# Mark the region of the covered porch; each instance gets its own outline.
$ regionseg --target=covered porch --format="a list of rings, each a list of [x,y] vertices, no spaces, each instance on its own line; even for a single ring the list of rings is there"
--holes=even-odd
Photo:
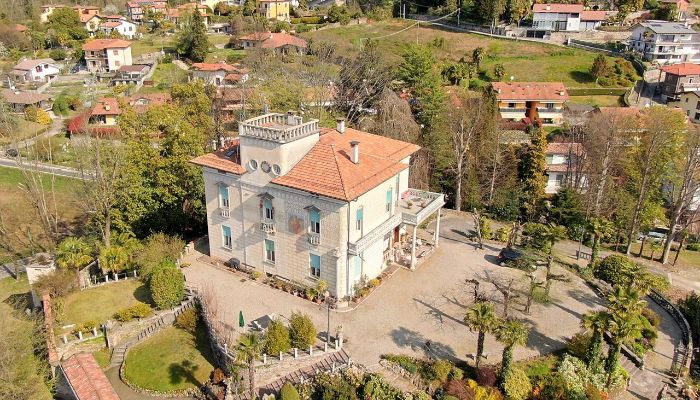
[[[400,226],[396,228],[394,251],[395,251],[394,262],[414,270],[416,265],[431,253],[439,243],[440,210],[445,205],[444,194],[414,189],[409,189],[401,195],[398,205],[402,217]],[[419,235],[418,227],[432,216],[436,217],[436,228],[431,237],[426,235]]]

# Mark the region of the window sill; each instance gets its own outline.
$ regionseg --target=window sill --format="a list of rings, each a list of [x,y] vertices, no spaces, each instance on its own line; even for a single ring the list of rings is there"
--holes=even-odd
[[[228,246],[221,246],[221,248],[225,250],[230,251],[232,250],[232,247]]]
[[[313,281],[317,281],[320,280],[320,276],[318,277],[311,275],[310,274],[307,278]]]
[[[275,261],[265,260],[263,262],[268,265],[275,266],[276,266],[276,265]]]

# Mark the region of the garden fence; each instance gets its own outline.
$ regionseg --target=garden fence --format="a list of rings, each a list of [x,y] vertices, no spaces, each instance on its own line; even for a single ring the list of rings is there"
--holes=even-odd
[[[680,328],[682,335],[682,342],[677,344],[675,351],[680,357],[674,357],[672,370],[680,376],[684,369],[689,370],[692,361],[693,345],[692,336],[689,323],[679,309],[670,301],[653,288],[649,295],[651,299],[670,314]]]

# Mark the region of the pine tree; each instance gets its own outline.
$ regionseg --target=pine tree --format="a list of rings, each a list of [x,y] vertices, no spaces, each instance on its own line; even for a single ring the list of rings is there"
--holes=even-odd
[[[545,194],[544,189],[546,185],[546,177],[545,173],[546,165],[545,156],[547,144],[546,135],[543,129],[538,127],[533,127],[530,129],[531,143],[523,157],[519,169],[522,186],[523,198],[522,213],[525,218],[532,221],[538,212]]]
[[[590,72],[595,78],[596,85],[598,82],[599,78],[604,77],[608,75],[610,71],[610,67],[605,56],[600,53],[594,60],[593,64],[591,67]]]
[[[198,10],[194,10],[180,31],[177,50],[179,55],[186,57],[195,62],[203,62],[208,51],[209,44],[206,31],[206,27],[202,17]]]

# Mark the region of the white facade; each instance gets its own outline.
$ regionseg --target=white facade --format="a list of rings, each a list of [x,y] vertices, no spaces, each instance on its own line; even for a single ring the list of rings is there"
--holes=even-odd
[[[700,61],[700,38],[697,32],[682,23],[675,22],[655,21],[648,21],[634,26],[629,41],[631,48],[640,53],[644,59],[648,61],[654,61],[660,64],[675,64],[685,62],[696,62]]]
[[[408,189],[408,168],[403,169],[351,200],[343,200],[272,182],[293,169],[319,142],[321,135],[317,120],[288,119],[289,123],[281,123],[284,114],[268,114],[239,124],[240,145],[229,151],[243,169],[238,173],[226,172],[220,165],[192,160],[202,166],[205,184],[210,253],[212,257],[253,268],[258,271],[287,279],[303,286],[315,286],[319,279],[326,281],[330,292],[339,298],[352,295],[357,284],[378,276],[393,258],[398,237],[407,231],[406,224],[416,225],[445,204],[442,195]],[[401,207],[402,199],[410,193],[416,196],[426,195],[425,205],[412,213]],[[343,135],[335,130],[323,135]],[[268,126],[259,121],[275,120]],[[407,164],[411,155],[400,161]]]
[[[540,29],[558,31],[578,31],[580,28],[580,13],[573,13],[539,12],[535,12],[533,18],[533,28]]]
[[[41,59],[39,60],[26,60],[16,65],[11,73],[14,79],[21,82],[49,82],[59,75],[60,70],[53,59]]]
[[[85,56],[87,67],[90,72],[113,72],[118,70],[121,66],[132,65],[133,63],[131,52],[131,47],[127,47],[123,48],[107,48],[99,50],[85,50]]]
[[[100,25],[98,28],[108,36],[110,35],[112,31],[116,31],[122,36],[128,39],[132,39],[136,36],[137,32],[137,28],[135,24],[131,22],[125,21],[119,21],[119,25],[113,27],[110,23]]]

